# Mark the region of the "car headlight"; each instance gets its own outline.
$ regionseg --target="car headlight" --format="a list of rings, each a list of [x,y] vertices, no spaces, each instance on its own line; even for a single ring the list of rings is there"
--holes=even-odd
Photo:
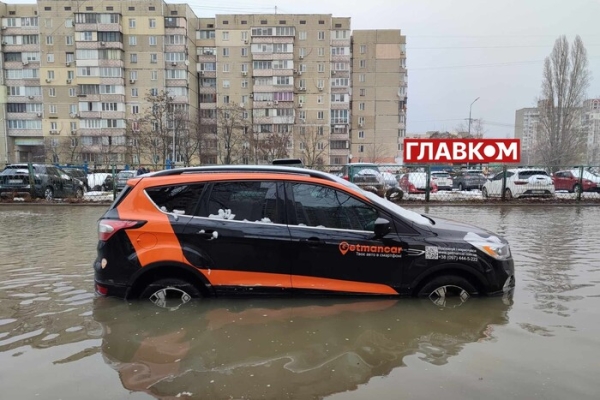
[[[465,236],[464,240],[483,252],[497,259],[502,260],[507,259],[511,257],[510,247],[508,243],[502,242],[497,236],[483,237],[474,233],[470,232]]]

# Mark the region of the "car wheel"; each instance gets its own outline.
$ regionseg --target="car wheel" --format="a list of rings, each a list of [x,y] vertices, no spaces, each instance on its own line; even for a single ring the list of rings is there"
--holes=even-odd
[[[482,195],[484,198],[488,198],[489,196],[487,189],[488,188],[483,187],[482,190]]]
[[[512,199],[512,193],[510,189],[508,188],[506,188],[504,194],[505,192],[505,199],[508,200]]]
[[[148,299],[153,303],[159,307],[172,309],[177,308],[195,298],[201,297],[201,293],[194,285],[179,279],[170,278],[168,279],[161,279],[154,282],[147,286],[140,296],[140,299]]]
[[[84,195],[84,189],[81,187],[80,187],[76,189],[76,198],[78,199],[82,199]]]
[[[476,288],[466,279],[462,277],[453,275],[446,275],[437,277],[426,283],[418,292],[418,297],[427,297],[436,305],[445,307],[452,306],[457,306],[462,304],[468,300],[473,295],[478,294]]]
[[[464,187],[462,183],[459,183],[458,187],[459,191],[463,191],[464,189]]]
[[[575,184],[573,188],[573,192],[577,194],[578,193],[581,191],[581,186],[579,184]]]
[[[390,201],[396,202],[402,200],[404,194],[402,190],[398,188],[391,188],[387,190],[385,197]]]
[[[52,201],[54,197],[54,193],[53,188],[49,186],[44,190],[44,198],[48,201]]]

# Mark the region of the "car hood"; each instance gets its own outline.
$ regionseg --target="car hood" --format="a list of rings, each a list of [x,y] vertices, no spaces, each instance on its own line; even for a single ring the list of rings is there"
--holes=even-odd
[[[456,238],[462,238],[470,234],[474,234],[487,239],[498,240],[503,243],[508,243],[505,239],[495,233],[471,224],[464,223],[428,215],[426,215],[427,218],[431,218],[435,223],[434,225],[426,227],[439,236],[445,237],[446,236]]]

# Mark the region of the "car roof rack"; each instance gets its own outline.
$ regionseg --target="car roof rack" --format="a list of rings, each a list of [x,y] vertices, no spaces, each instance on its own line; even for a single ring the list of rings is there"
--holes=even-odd
[[[290,174],[308,176],[315,178],[333,181],[337,181],[333,175],[320,171],[303,168],[272,165],[216,165],[212,166],[188,167],[164,170],[159,171],[146,174],[147,177],[159,177],[198,173],[258,173],[271,173]]]

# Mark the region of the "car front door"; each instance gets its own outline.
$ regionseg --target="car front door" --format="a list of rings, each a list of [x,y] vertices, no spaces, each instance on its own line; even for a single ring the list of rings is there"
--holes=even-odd
[[[202,197],[194,216],[185,228],[185,245],[189,248],[187,252],[189,261],[203,271],[217,293],[240,292],[256,293],[261,292],[282,293],[291,288],[289,252],[290,236],[286,222],[282,196],[283,184],[272,181],[250,180],[248,181],[228,181],[212,183]]]
[[[382,294],[397,294],[393,287],[400,287],[404,263],[403,252],[404,244],[392,227],[392,232],[381,238],[374,238],[374,224],[378,217],[384,217],[377,209],[363,199],[356,198],[341,190],[322,185],[309,183],[289,182],[286,187],[286,196],[293,211],[288,217],[293,251],[288,255],[292,260],[292,286],[295,291]],[[391,217],[386,217],[392,225]]]

